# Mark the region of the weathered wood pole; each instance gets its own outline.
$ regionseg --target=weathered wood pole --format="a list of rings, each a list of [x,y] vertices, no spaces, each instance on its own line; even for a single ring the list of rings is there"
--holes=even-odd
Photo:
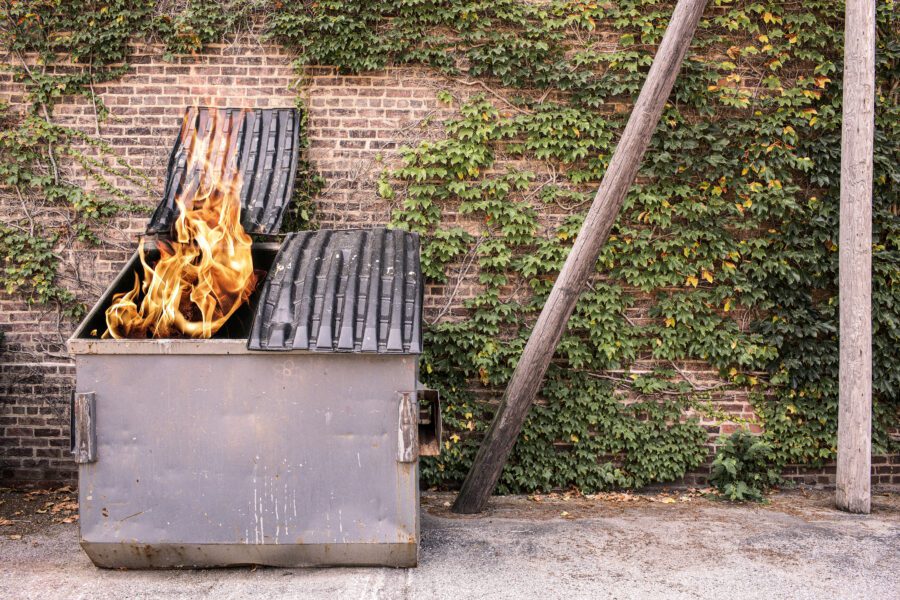
[[[839,231],[839,306],[840,322],[839,411],[836,479],[836,505],[840,509],[856,513],[870,513],[871,502],[872,329],[871,313],[872,205],[875,82],[875,0],[846,0],[845,17],[845,33]]]
[[[513,447],[580,294],[594,271],[598,257],[638,171],[641,160],[649,144],[706,4],[708,0],[679,0],[622,136],[617,146],[578,236],[531,334],[497,411],[453,507],[454,512],[468,514],[482,512],[497,483],[508,455]]]

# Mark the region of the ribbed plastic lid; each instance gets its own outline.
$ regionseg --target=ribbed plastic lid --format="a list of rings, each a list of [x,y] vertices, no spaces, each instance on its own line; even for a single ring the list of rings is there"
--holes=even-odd
[[[421,352],[421,315],[424,289],[419,257],[419,239],[418,234],[381,228],[369,230],[326,230],[292,233],[287,236],[263,285],[248,345],[250,350],[305,350],[321,352],[359,352],[417,354]]]
[[[201,178],[208,175],[208,167],[221,167],[229,161],[235,161],[243,177],[243,185],[240,193],[242,210],[241,223],[248,233],[271,234],[279,232],[284,212],[291,198],[299,156],[300,112],[292,108],[242,110],[231,108],[192,107],[187,109],[181,130],[169,157],[166,183],[162,200],[153,214],[147,228],[148,235],[169,233],[179,213],[174,199],[183,194],[186,202],[191,201]],[[188,161],[194,145],[209,140],[206,165],[195,164],[189,169]]]

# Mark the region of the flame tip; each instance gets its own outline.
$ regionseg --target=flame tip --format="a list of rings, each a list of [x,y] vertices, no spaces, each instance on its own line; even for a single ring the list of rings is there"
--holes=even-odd
[[[219,330],[242,304],[248,301],[257,284],[252,261],[252,240],[240,224],[242,178],[238,169],[232,167],[236,153],[236,134],[239,128],[217,128],[218,111],[210,111],[210,120],[201,139],[199,128],[187,132],[189,114],[199,112],[199,107],[190,107],[186,114],[182,133],[189,136],[186,172],[192,175],[174,201],[180,213],[173,226],[173,240],[157,240],[158,260],[151,266],[144,250],[145,238],[141,238],[138,252],[144,275],[143,282],[136,271],[134,289],[113,296],[112,305],[106,310],[107,335],[116,339],[149,337],[160,338],[180,336],[209,338]],[[240,119],[247,112],[241,108]]]

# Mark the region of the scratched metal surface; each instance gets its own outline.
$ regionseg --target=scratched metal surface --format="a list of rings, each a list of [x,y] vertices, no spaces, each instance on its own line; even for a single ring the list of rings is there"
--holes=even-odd
[[[80,523],[83,546],[92,559],[104,566],[215,566],[225,564],[273,563],[281,566],[319,564],[414,564],[419,528],[417,463],[398,463],[398,391],[415,391],[417,356],[409,355],[278,353],[226,354],[202,353],[170,355],[77,355],[77,391],[96,393],[97,462],[79,466]]]

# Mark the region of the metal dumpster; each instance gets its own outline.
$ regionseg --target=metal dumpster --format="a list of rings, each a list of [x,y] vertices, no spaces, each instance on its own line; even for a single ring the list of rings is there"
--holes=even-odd
[[[79,465],[79,504],[82,547],[97,566],[114,568],[203,567],[254,564],[281,566],[365,565],[416,566],[419,536],[418,454],[440,450],[440,422],[436,396],[429,398],[429,409],[420,414],[421,398],[431,394],[417,384],[418,355],[421,351],[422,282],[417,235],[378,228],[367,230],[299,232],[253,245],[254,267],[268,272],[257,292],[212,339],[98,339],[112,295],[129,288],[140,263],[135,255],[68,341],[76,362],[77,382],[72,405],[73,452]],[[258,211],[245,213],[269,229],[281,220],[263,198]],[[161,205],[151,223],[150,232],[168,212]],[[257,110],[257,124],[274,116]],[[248,146],[265,147],[265,134]],[[276,150],[271,156],[276,165],[282,157]],[[246,149],[236,160],[249,159]]]

